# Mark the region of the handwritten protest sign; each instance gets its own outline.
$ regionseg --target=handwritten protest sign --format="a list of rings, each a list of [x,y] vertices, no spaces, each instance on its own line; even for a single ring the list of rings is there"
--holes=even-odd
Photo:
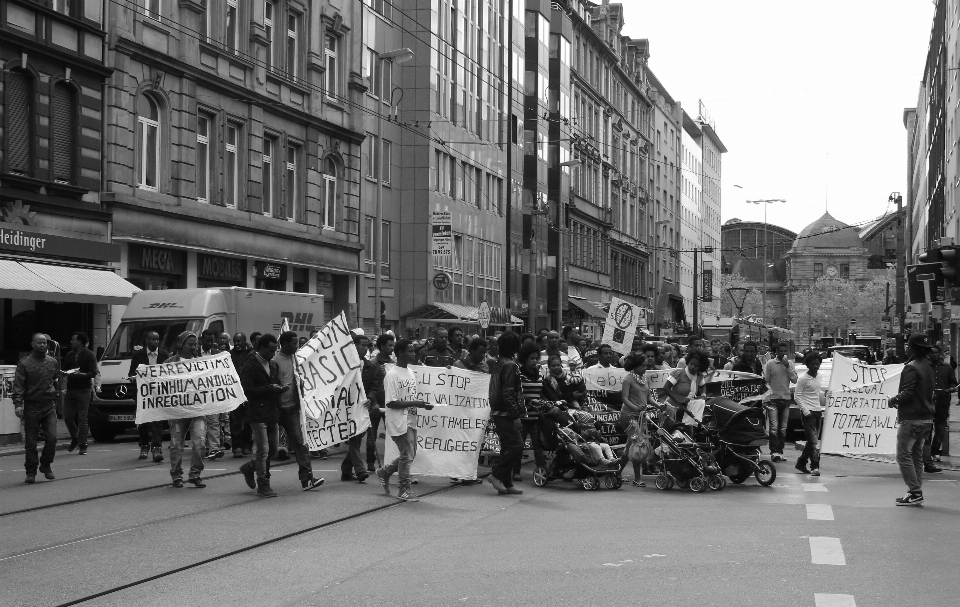
[[[301,413],[301,423],[305,440],[310,450],[317,450],[348,441],[352,437],[365,431],[370,425],[369,411],[363,406],[367,399],[361,380],[362,362],[356,350],[345,315],[342,313],[321,329],[319,333],[300,349],[296,355],[300,389]]]
[[[228,351],[213,356],[152,365],[140,365],[137,369],[137,403],[136,424],[173,419],[191,418],[229,412],[247,400]]]
[[[413,474],[470,479],[476,479],[478,456],[490,418],[489,391],[490,375],[457,368],[410,366],[417,379],[419,389],[417,398],[435,406],[431,410],[417,409],[417,450],[412,469]],[[385,444],[385,461],[390,462],[399,455],[395,442],[388,438]]]
[[[835,353],[833,359],[830,390],[824,415],[821,452],[838,454],[849,453],[895,453],[897,427],[896,410],[888,407],[889,398],[897,393],[903,365],[864,365]]]
[[[636,336],[638,323],[645,317],[645,310],[618,298],[612,297],[602,336],[601,343],[610,345],[613,350],[623,355],[628,354],[632,348],[633,340]]]

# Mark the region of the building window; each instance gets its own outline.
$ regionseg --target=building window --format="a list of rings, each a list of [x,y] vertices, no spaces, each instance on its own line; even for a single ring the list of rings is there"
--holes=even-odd
[[[823,276],[823,264],[821,263],[815,263],[814,266],[814,275],[815,277],[819,277]]]
[[[69,16],[73,16],[74,0],[54,0],[52,5],[52,9],[58,12]]]
[[[144,14],[148,17],[159,21],[161,8],[161,0],[144,0]],[[69,6],[70,2],[67,0],[64,2],[58,2]]]
[[[391,181],[392,151],[392,143],[387,140],[383,140],[382,159],[382,182],[386,185],[390,185]]]
[[[337,37],[331,34],[327,34],[325,40],[325,46],[324,50],[326,69],[326,93],[328,97],[335,98],[340,97],[340,80],[338,54],[339,40]]]
[[[224,151],[224,189],[225,193],[224,200],[225,205],[232,208],[236,208],[239,196],[239,177],[238,154],[239,126],[228,124],[226,128]]]
[[[290,77],[295,79],[299,74],[299,53],[298,36],[300,15],[292,11],[287,14],[287,45],[286,50],[287,72]]]
[[[268,1],[264,3],[264,24],[265,36],[267,41],[266,56],[266,63],[269,69],[275,69],[274,31],[274,15],[275,7],[273,2]]]
[[[365,151],[367,158],[367,166],[365,176],[371,179],[378,179],[380,170],[380,151],[376,135],[368,133],[364,143]]]
[[[275,138],[269,137],[264,137],[262,157],[263,164],[262,173],[262,186],[263,190],[262,209],[263,215],[274,217],[274,201],[275,197],[274,178],[274,162],[273,164],[274,153],[277,148],[277,143]]]
[[[364,219],[364,231],[366,244],[365,251],[365,257],[366,271],[369,273],[375,273],[375,254],[374,250],[377,239],[379,239],[381,244],[380,256],[382,265],[381,272],[381,276],[385,277],[389,277],[389,273],[391,242],[391,223],[387,221],[382,221],[381,234],[374,234],[375,217],[366,216]]]
[[[137,152],[138,186],[142,189],[154,191],[158,191],[159,175],[160,141],[160,117],[158,105],[154,99],[145,93],[141,93],[138,98],[137,110],[138,114],[138,139]]]
[[[294,145],[288,145],[287,149],[286,170],[286,181],[285,185],[286,189],[285,214],[285,218],[290,221],[294,221],[296,216],[296,204],[298,192],[297,183],[297,159],[299,152],[298,146]]]
[[[237,0],[226,0],[226,45],[228,49],[234,52],[234,54],[239,54],[239,17],[238,4]]]
[[[841,264],[839,268],[840,270],[840,279],[849,279],[850,270],[850,266],[847,264]]]
[[[53,162],[53,179],[58,182],[67,183],[73,183],[75,179],[75,163],[77,143],[77,132],[76,95],[74,89],[65,83],[61,82],[54,86],[51,102],[52,106]]]
[[[199,31],[204,36],[204,40],[210,40],[210,29],[211,21],[208,13],[210,0],[201,0],[202,9],[200,17],[200,26]]]
[[[336,223],[337,166],[333,159],[327,158],[325,165],[325,172],[323,176],[323,228],[328,229],[336,229]]]
[[[33,80],[26,72],[19,70],[11,70],[5,77],[5,107],[6,128],[5,145],[7,170],[14,173],[30,175],[33,169],[32,150],[33,146],[34,118],[33,109],[34,105]]]
[[[196,159],[197,179],[196,187],[198,201],[206,203],[210,202],[211,167],[210,156],[210,143],[209,138],[211,121],[209,116],[204,114],[199,114],[197,125],[197,155]]]
[[[392,61],[381,59],[376,51],[366,47],[363,64],[363,75],[370,80],[369,94],[376,98],[381,99],[383,103],[389,104],[392,87]]]
[[[364,0],[364,3],[371,7],[375,11],[390,20],[392,6],[390,0]]]

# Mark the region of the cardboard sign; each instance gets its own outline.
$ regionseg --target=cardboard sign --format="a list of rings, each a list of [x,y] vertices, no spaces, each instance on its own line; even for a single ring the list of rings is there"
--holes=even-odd
[[[136,424],[173,419],[185,419],[229,412],[247,400],[231,358],[229,352],[222,352],[214,356],[153,365],[140,365],[137,369],[137,401]]]
[[[614,297],[611,302],[602,337],[600,343],[610,345],[613,350],[623,355],[628,354],[632,348],[633,340],[637,333],[637,328],[641,318],[645,318],[645,310],[618,298]]]
[[[886,365],[864,365],[834,352],[829,394],[824,414],[821,452],[838,454],[851,453],[882,453],[887,454],[896,452],[897,410],[888,406],[889,398],[897,393],[904,364]]]

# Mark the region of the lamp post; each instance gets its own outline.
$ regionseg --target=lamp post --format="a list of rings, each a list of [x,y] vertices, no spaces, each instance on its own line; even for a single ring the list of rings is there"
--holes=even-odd
[[[377,132],[376,153],[378,157],[377,192],[375,225],[373,230],[374,240],[375,268],[375,333],[379,335],[383,329],[381,325],[382,285],[383,209],[383,174],[384,170],[383,161],[383,121],[382,106],[377,110]],[[402,48],[378,54],[377,60],[390,60],[400,64],[407,62],[415,56],[410,48]],[[370,68],[376,73],[376,64]]]
[[[766,317],[767,282],[767,255],[768,235],[767,212],[767,205],[774,203],[785,203],[785,199],[766,199],[764,200],[747,200],[746,202],[753,204],[758,204],[763,205],[764,213],[764,240],[763,251],[764,255],[762,272],[763,276],[762,307],[762,314]]]
[[[659,325],[658,305],[659,301],[658,290],[659,285],[658,284],[657,279],[659,272],[659,245],[654,247],[654,320],[654,331],[655,335],[659,335],[658,325]],[[660,226],[668,224],[670,220],[659,220],[655,222],[655,231],[658,235]]]

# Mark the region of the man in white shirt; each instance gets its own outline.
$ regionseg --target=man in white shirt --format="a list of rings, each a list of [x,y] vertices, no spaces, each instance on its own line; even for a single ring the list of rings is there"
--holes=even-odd
[[[416,355],[412,342],[407,339],[401,339],[396,342],[394,353],[398,362],[388,370],[384,380],[385,424],[387,434],[397,446],[399,454],[394,461],[376,470],[376,475],[387,496],[391,493],[389,479],[396,472],[399,477],[397,498],[406,501],[419,501],[411,489],[411,466],[416,454],[417,434],[417,408],[431,409],[434,407],[421,400],[416,400],[418,389],[416,377],[407,366],[415,361]]]
[[[806,444],[795,466],[798,471],[816,476],[820,476],[819,467],[820,453],[819,432],[825,396],[821,390],[821,379],[817,375],[822,362],[820,354],[815,351],[810,351],[805,357],[803,361],[808,370],[797,379],[794,398],[801,411],[803,424],[806,440]],[[807,461],[811,469],[807,470]]]

